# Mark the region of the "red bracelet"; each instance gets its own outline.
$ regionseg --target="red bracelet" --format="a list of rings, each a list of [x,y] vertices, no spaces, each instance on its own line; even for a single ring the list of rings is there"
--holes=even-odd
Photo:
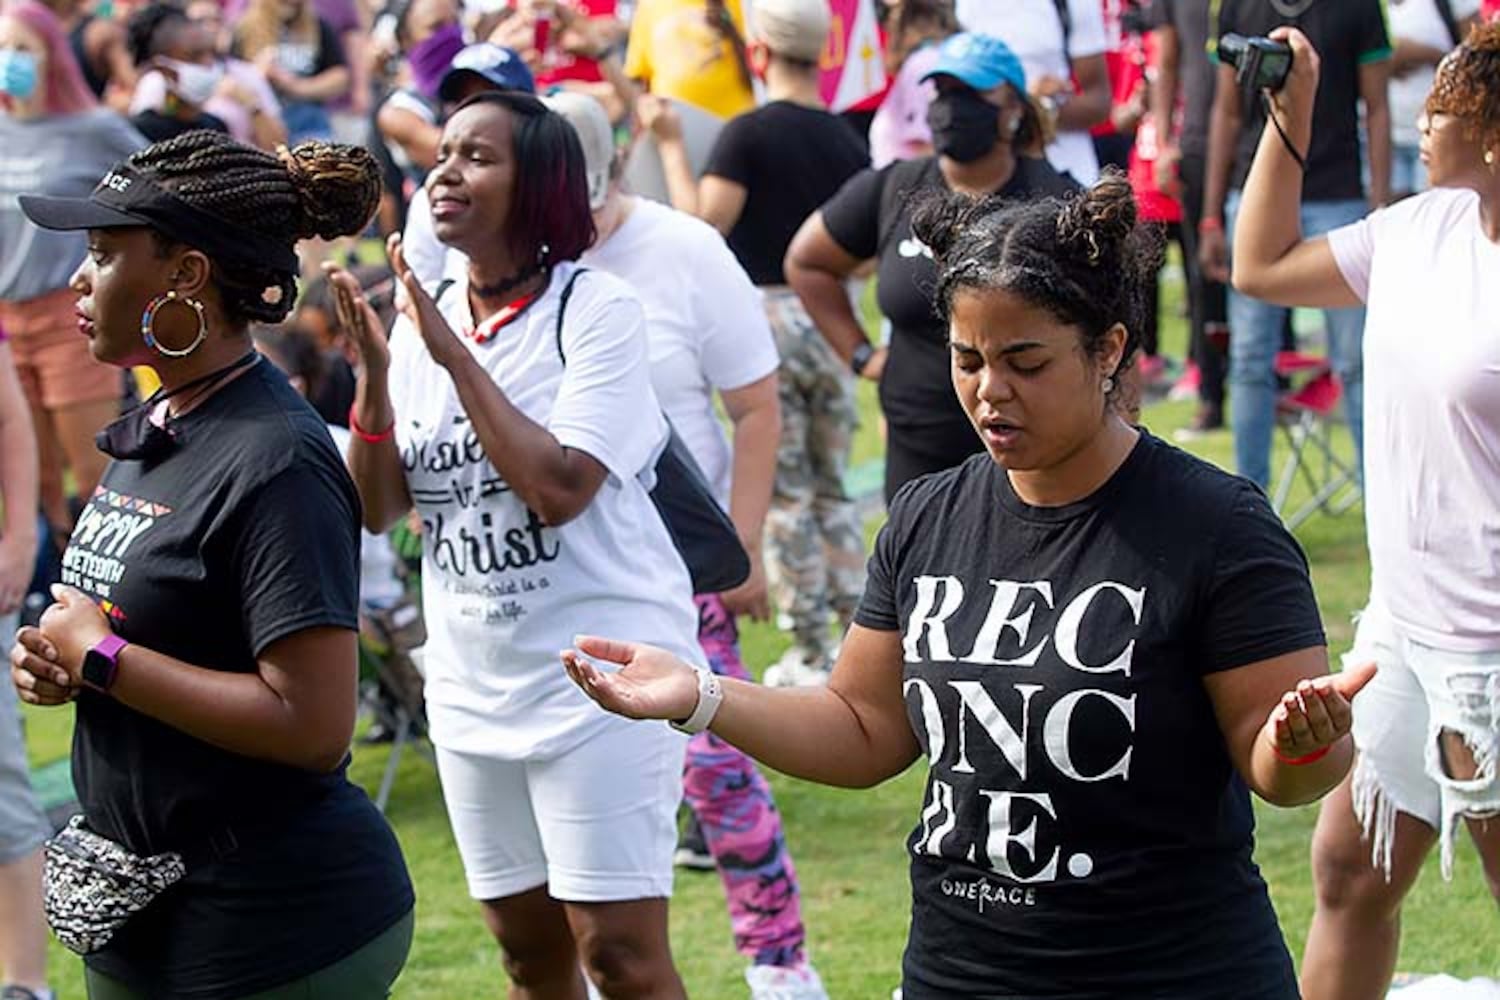
[[[1199,220],[1197,228],[1200,233],[1213,231],[1218,232],[1223,231],[1223,223],[1221,218],[1216,216],[1207,216]]]
[[[352,404],[349,413],[349,426],[351,433],[366,443],[377,444],[392,438],[394,434],[395,424],[394,419],[388,428],[377,434],[373,434],[361,428],[358,423],[355,416],[356,406]]]
[[[1314,763],[1328,755],[1332,748],[1331,744],[1304,756],[1293,758],[1285,756],[1273,742],[1273,754],[1283,763],[1290,766],[1302,766]]]

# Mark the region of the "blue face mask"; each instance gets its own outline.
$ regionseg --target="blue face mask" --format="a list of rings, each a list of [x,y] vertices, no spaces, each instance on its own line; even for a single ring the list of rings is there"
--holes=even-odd
[[[38,59],[33,53],[12,49],[0,50],[0,91],[15,98],[24,100],[33,96],[36,90],[38,81]]]

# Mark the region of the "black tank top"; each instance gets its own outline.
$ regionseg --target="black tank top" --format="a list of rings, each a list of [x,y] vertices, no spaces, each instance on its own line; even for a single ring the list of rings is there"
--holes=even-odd
[[[97,97],[103,98],[108,81],[108,77],[101,77],[96,74],[87,53],[84,38],[88,27],[94,19],[93,15],[87,15],[77,24],[69,34],[69,41],[76,60],[82,72],[85,82]]]

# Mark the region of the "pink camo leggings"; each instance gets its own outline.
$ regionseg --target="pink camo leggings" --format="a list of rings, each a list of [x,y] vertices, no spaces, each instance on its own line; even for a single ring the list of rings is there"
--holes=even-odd
[[[757,965],[794,966],[803,963],[805,934],[801,916],[798,883],[779,815],[769,785],[750,757],[706,731],[690,738],[684,770],[684,797],[697,817],[724,884],[736,949]],[[716,594],[695,597],[699,615],[699,641],[715,674],[749,680],[739,653],[736,623]]]

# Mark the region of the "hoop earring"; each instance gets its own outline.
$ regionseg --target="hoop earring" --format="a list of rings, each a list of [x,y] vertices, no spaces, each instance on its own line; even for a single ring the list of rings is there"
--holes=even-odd
[[[203,305],[199,300],[189,297],[179,297],[173,289],[159,295],[150,302],[143,313],[141,323],[141,333],[145,343],[160,354],[167,357],[176,358],[186,357],[195,351],[207,337],[208,329]],[[183,305],[192,309],[196,314],[198,326],[197,336],[187,347],[179,350],[169,348],[161,344],[156,338],[153,327],[156,314],[162,306],[174,303]]]

